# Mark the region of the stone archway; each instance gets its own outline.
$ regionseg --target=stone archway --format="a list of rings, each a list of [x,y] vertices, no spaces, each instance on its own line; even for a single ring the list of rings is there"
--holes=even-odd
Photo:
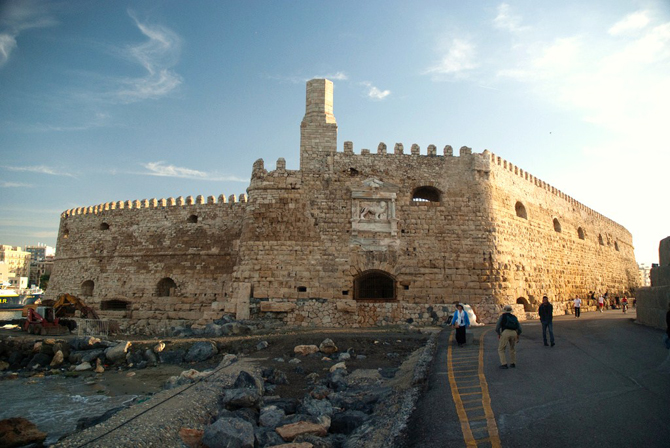
[[[375,270],[369,270],[362,273],[354,279],[354,298],[357,300],[396,300],[396,283],[395,278],[385,271]]]
[[[518,297],[516,301],[517,304],[522,304],[524,307],[524,311],[527,312],[531,312],[533,311],[532,306],[529,301],[526,298],[522,297]]]

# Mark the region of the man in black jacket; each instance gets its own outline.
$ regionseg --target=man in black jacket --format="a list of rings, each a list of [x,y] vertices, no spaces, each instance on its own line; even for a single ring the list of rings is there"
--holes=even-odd
[[[545,346],[548,346],[546,332],[549,331],[551,347],[555,345],[554,339],[553,328],[553,306],[550,304],[547,296],[543,296],[543,301],[539,308],[539,313],[540,319],[542,326],[542,331],[544,343]]]

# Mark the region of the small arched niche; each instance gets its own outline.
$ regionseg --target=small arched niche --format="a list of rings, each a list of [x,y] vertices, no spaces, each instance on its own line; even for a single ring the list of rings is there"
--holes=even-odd
[[[579,227],[577,230],[578,235],[579,239],[584,240],[585,238],[585,233],[582,227]]]
[[[553,221],[553,225],[555,232],[560,233],[561,233],[561,225],[558,219],[554,217]]]
[[[173,279],[169,278],[170,277],[165,277],[158,282],[157,287],[157,297],[168,297],[175,296],[176,290],[176,284]]]
[[[378,270],[368,270],[357,276],[354,280],[354,298],[357,300],[396,300],[396,283],[395,278],[386,272]]]
[[[619,248],[618,242],[616,240],[614,243],[615,250],[617,251],[621,250]]]
[[[523,218],[524,219],[528,219],[527,216],[527,212],[525,206],[519,201],[517,201],[515,205],[515,210],[517,217]]]
[[[604,242],[603,238],[601,234],[600,235],[599,233],[598,238],[599,245],[604,246]]]
[[[430,186],[422,186],[415,189],[412,195],[412,203],[440,203],[441,199],[441,192],[437,188]]]
[[[191,223],[194,224],[198,222],[198,216],[196,215],[190,215],[187,219],[187,223]]]
[[[85,297],[89,297],[93,296],[94,288],[94,282],[91,280],[87,280],[83,282],[82,283],[80,287],[80,292],[81,296]]]
[[[70,233],[68,228],[64,228],[62,233],[63,239],[68,239]]]
[[[100,224],[99,228],[102,232],[103,231],[109,230],[110,227],[108,223],[104,222]]]
[[[523,297],[519,297],[516,301],[517,304],[522,304],[524,307],[524,311],[529,312],[534,311],[532,310],[532,306],[530,303],[527,299]]]

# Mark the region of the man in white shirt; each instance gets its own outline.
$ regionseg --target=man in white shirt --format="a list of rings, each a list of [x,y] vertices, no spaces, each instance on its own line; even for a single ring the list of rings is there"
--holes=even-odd
[[[578,318],[580,317],[581,300],[578,296],[574,299],[574,303],[575,317]]]
[[[601,313],[603,312],[604,304],[604,298],[602,295],[598,297],[598,308]]]

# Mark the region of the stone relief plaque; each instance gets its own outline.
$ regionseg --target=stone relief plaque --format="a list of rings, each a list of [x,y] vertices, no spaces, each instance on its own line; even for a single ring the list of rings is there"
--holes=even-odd
[[[397,235],[396,200],[397,185],[386,183],[374,178],[364,180],[360,186],[351,188],[352,198],[351,221],[352,225],[351,244],[366,246],[371,250],[384,250],[389,246],[398,244]]]

